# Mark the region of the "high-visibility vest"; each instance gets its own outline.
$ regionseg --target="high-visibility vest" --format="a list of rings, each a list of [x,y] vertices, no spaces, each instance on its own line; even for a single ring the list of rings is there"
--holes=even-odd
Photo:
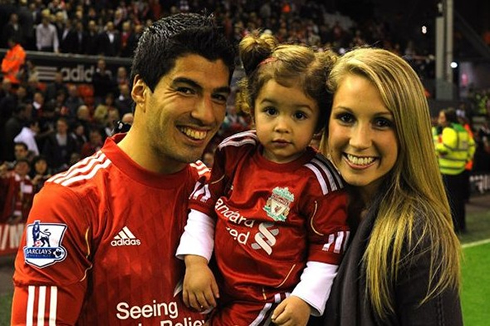
[[[469,124],[464,124],[463,126],[467,131],[472,139],[474,139],[473,130],[472,132],[471,128]],[[473,168],[473,161],[474,163],[473,157],[472,159],[468,161],[465,167],[466,170],[471,171]]]
[[[472,160],[475,150],[475,144],[473,139],[462,125],[458,124],[451,124],[451,126],[444,128],[440,137],[440,141],[436,145],[436,152],[438,156],[439,167],[442,174],[455,175],[459,174],[463,172],[468,161]]]

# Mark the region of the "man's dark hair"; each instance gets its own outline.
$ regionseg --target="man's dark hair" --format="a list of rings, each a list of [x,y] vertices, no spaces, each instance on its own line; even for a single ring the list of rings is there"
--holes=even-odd
[[[15,142],[14,144],[14,148],[18,146],[20,146],[24,148],[26,150],[28,150],[28,147],[26,143],[24,142]]]
[[[213,17],[194,13],[180,13],[159,19],[150,26],[146,28],[138,43],[134,56],[131,72],[131,83],[138,74],[152,92],[161,78],[173,68],[177,59],[188,54],[197,54],[211,61],[222,59],[230,71],[230,79],[234,69],[235,52],[233,47],[225,37],[220,28],[216,24]]]

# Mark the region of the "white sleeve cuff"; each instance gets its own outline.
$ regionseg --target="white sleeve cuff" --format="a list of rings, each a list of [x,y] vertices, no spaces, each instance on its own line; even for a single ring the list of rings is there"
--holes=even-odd
[[[325,263],[308,261],[305,268],[302,273],[300,281],[293,290],[291,294],[300,298],[309,304],[312,308],[312,316],[321,316],[324,312],[326,303],[330,293],[332,285],[338,269],[338,265],[334,265]]]
[[[184,256],[189,254],[201,256],[205,258],[209,261],[212,255],[214,247],[214,233],[215,223],[214,219],[203,213],[196,210],[191,209],[190,213],[189,213],[187,222],[176,253],[176,257],[180,259],[184,259]]]

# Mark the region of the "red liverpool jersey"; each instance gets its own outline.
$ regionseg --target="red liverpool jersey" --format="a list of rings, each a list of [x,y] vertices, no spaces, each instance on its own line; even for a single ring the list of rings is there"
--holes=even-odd
[[[15,291],[13,302],[12,324],[63,325],[164,325],[195,326],[203,324],[203,315],[186,309],[181,300],[181,285],[184,264],[174,255],[187,218],[187,202],[197,179],[208,172],[202,163],[190,165],[182,171],[171,175],[160,175],[142,169],[115,145],[122,135],[107,140],[102,150],[74,165],[68,171],[51,177],[35,199],[16,260],[14,277]]]
[[[340,177],[332,164],[312,148],[308,148],[304,155],[292,162],[284,164],[279,164],[266,160],[261,153],[261,147],[254,131],[247,131],[227,138],[218,147],[209,183],[197,187],[191,198],[190,207],[211,216],[217,216],[215,235],[215,257],[222,277],[221,292],[235,300],[244,300],[257,303],[267,301],[274,302],[274,295],[280,292],[290,292],[298,282],[307,261],[313,261],[335,265],[340,263],[348,232],[346,210],[347,196]]]

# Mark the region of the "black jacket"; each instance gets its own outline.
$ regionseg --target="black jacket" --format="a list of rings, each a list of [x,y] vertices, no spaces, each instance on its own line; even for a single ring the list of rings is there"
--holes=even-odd
[[[417,304],[426,296],[430,258],[430,251],[422,252],[429,246],[429,238],[421,242],[426,244],[416,250],[420,255],[413,264],[408,264],[399,271],[399,277],[392,294],[395,304],[395,314],[389,316],[388,320],[382,321],[374,314],[365,292],[366,284],[365,273],[361,266],[361,260],[366,248],[376,218],[379,205],[375,205],[361,222],[344,257],[333,285],[322,321],[318,319],[312,319],[308,325],[338,326],[371,325],[407,325],[456,326],[463,325],[459,294],[455,291],[447,289],[441,294],[420,306]],[[414,230],[415,234],[419,234],[418,230]]]

